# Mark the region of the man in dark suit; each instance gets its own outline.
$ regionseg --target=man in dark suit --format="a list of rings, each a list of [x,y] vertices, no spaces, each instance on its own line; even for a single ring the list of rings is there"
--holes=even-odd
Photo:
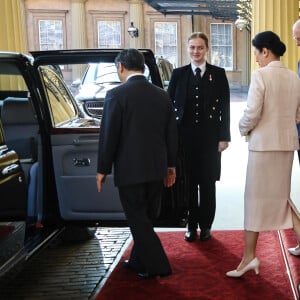
[[[298,47],[300,46],[300,19],[298,19],[294,24],[292,29],[293,31],[293,37],[295,40]],[[297,126],[298,132],[299,142],[300,144],[300,123],[298,123]],[[298,62],[298,74],[300,78],[300,59]],[[298,157],[300,163],[300,150],[298,150]],[[300,254],[300,251],[299,252]]]
[[[191,60],[191,64],[175,69],[174,68],[168,88],[168,92],[174,104],[179,130],[179,134],[180,144],[183,148],[185,155],[185,169],[188,179],[189,190],[187,195],[188,199],[188,229],[185,235],[185,240],[191,242],[196,239],[198,226],[201,228],[200,240],[205,241],[211,238],[211,227],[215,216],[216,202],[216,197],[215,182],[220,179],[221,165],[221,152],[227,148],[230,140],[230,98],[228,81],[224,69],[207,63],[205,57],[208,51],[208,40],[206,35],[200,32],[196,32],[191,35],[188,40],[188,50]]]
[[[96,178],[98,191],[101,192],[106,175],[112,172],[112,166],[114,166],[114,176],[115,184],[119,190],[120,199],[130,227],[134,243],[129,260],[124,262],[122,266],[136,271],[141,278],[147,278],[155,276],[166,276],[171,274],[170,264],[159,239],[153,228],[153,220],[158,216],[163,186],[169,187],[174,184],[176,175],[175,169],[177,152],[177,131],[174,111],[168,95],[164,90],[148,82],[143,74],[145,62],[143,54],[135,49],[125,49],[115,59],[119,78],[123,84],[113,89],[107,93],[104,104],[104,110],[100,129],[97,174]]]

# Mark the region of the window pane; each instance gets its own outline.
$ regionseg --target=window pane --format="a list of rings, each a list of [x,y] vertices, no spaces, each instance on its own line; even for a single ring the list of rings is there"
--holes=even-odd
[[[177,54],[177,23],[175,22],[155,22],[154,24],[155,38],[155,55],[159,57],[163,57],[169,61],[176,67],[178,59]]]
[[[225,68],[227,70],[233,70],[233,60],[232,31],[232,24],[211,24],[211,63],[218,66]]]
[[[59,20],[39,20],[39,36],[40,50],[54,50],[63,49],[63,22]]]
[[[118,21],[98,21],[98,48],[121,48],[121,23]]]
[[[42,79],[46,88],[48,99],[48,103],[49,107],[52,117],[54,127],[58,127],[63,126],[65,122],[71,121],[73,119],[77,116],[77,112],[75,107],[72,102],[70,94],[68,89],[57,71],[59,67],[45,66],[40,66],[39,69]]]

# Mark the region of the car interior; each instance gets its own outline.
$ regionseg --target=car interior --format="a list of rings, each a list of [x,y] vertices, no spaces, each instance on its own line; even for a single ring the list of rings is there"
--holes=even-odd
[[[38,168],[38,148],[39,128],[37,120],[31,104],[27,98],[8,97],[3,101],[2,108],[1,117],[6,143],[9,149],[13,149],[17,152],[25,175],[25,179],[28,189],[27,197],[28,205],[28,218],[34,220],[34,218],[37,214],[33,211],[37,209],[37,191],[38,183],[37,185],[38,175],[37,176]]]

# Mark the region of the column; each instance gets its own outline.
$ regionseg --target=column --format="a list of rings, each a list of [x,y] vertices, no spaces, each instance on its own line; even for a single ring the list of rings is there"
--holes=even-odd
[[[299,0],[252,0],[252,38],[259,32],[269,30],[273,31],[280,36],[281,40],[285,43],[287,50],[282,59],[286,66],[296,71],[297,69],[297,62],[299,58],[297,54],[298,52],[297,48],[293,39],[292,32],[292,26],[295,21],[299,18]],[[258,68],[257,64],[254,59],[253,52],[251,52],[252,69]]]
[[[72,0],[71,5],[71,24],[72,32],[71,47],[74,49],[82,49],[87,48],[87,40],[86,27],[85,2],[88,0]],[[75,80],[82,77],[85,68],[83,66],[79,65],[78,66],[74,65],[72,67],[72,79]]]
[[[24,0],[0,0],[0,9],[1,13],[0,24],[1,31],[0,36],[0,49],[6,51],[13,51],[25,53],[28,51],[27,42],[27,28],[26,24],[25,13]]]
[[[242,74],[241,83],[242,87],[247,87],[249,86],[250,78],[250,69],[251,63],[250,54],[251,56],[253,52],[251,48],[251,34],[245,27],[242,32],[242,51],[243,55],[242,66]]]
[[[141,0],[128,0],[129,2],[129,23],[127,27],[129,27],[131,21],[132,22],[133,22],[135,27],[138,28],[139,32],[139,36],[137,37],[132,37],[134,38],[129,37],[129,44],[131,48],[145,48],[144,24],[144,10],[143,1]]]
[[[190,33],[195,32],[199,32],[204,31],[204,32],[206,31],[202,29],[201,26],[201,16],[197,15],[193,15],[192,18],[192,32]]]

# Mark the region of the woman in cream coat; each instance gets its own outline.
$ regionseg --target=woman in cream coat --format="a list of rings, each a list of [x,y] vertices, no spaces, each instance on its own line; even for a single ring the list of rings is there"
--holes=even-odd
[[[256,255],[256,246],[260,231],[294,228],[298,241],[300,241],[300,224],[299,215],[290,198],[291,176],[294,153],[299,147],[296,123],[300,123],[300,80],[297,74],[286,68],[280,58],[285,52],[286,48],[277,35],[271,31],[265,31],[256,35],[252,42],[255,57],[260,68],[253,73],[249,90],[246,109],[239,125],[241,135],[246,136],[249,142],[249,150],[244,200],[244,210],[245,214],[244,225],[245,232],[244,239],[245,245],[243,257],[236,270],[225,273],[230,277],[240,277],[246,272],[253,269],[258,275],[259,271],[259,261]]]

